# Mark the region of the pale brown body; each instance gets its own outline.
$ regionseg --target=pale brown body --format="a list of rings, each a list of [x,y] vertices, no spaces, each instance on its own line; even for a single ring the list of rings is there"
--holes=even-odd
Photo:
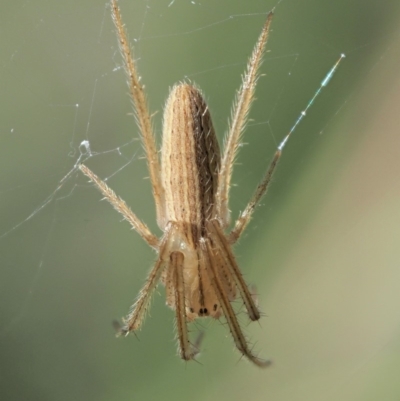
[[[130,91],[146,154],[157,214],[157,222],[164,235],[158,239],[149,229],[109,187],[86,166],[80,165],[81,171],[92,180],[107,199],[158,254],[158,258],[147,279],[120,332],[125,335],[140,328],[149,306],[152,294],[160,280],[165,284],[167,304],[176,311],[176,317],[179,351],[182,358],[186,360],[193,359],[198,352],[198,346],[190,342],[187,324],[196,318],[209,316],[215,318],[224,317],[237,347],[242,354],[257,366],[264,367],[269,365],[270,361],[263,361],[254,355],[241,329],[236,313],[231,304],[238,292],[244,304],[250,319],[254,321],[260,319],[260,313],[236,263],[231,247],[239,239],[251,217],[255,207],[266,190],[281,153],[278,149],[265,176],[246,207],[237,219],[230,233],[224,233],[230,222],[228,199],[233,165],[254,93],[258,72],[273,15],[269,14],[249,61],[242,85],[238,93],[222,157],[219,148],[208,108],[200,92],[195,86],[183,83],[173,87],[167,101],[164,113],[163,139],[161,151],[161,166],[159,160],[144,91],[139,79],[116,0],[111,0],[112,12],[127,73]]]
[[[160,163],[145,94],[139,78],[116,0],[111,0],[112,13],[127,74],[129,88],[146,155],[157,215],[157,222],[164,235],[158,239],[126,204],[98,177],[85,165],[79,165],[80,170],[93,181],[104,196],[158,254],[157,260],[118,334],[127,334],[140,328],[149,306],[152,294],[160,280],[166,285],[166,303],[176,311],[176,322],[180,357],[186,360],[193,359],[199,351],[198,342],[190,343],[188,325],[194,319],[209,316],[215,318],[224,317],[237,347],[243,356],[259,367],[267,367],[271,362],[259,359],[252,351],[243,333],[231,303],[239,294],[251,321],[259,320],[260,315],[252,294],[244,281],[231,249],[244,231],[258,203],[267,190],[285,144],[322,89],[329,81],[340,62],[346,56],[341,55],[299,117],[292,128],[279,145],[264,176],[247,205],[238,217],[229,233],[224,232],[230,224],[229,193],[233,166],[254,94],[259,69],[267,40],[273,13],[269,14],[250,58],[233,109],[232,116],[221,156],[208,108],[200,92],[195,86],[183,83],[173,87],[168,98],[164,113],[163,139]]]

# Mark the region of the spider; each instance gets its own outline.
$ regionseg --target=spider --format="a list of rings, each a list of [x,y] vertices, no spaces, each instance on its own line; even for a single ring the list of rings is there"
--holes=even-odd
[[[140,329],[149,306],[152,295],[160,280],[166,286],[166,304],[175,310],[179,354],[183,360],[193,360],[199,351],[197,343],[192,344],[189,338],[188,324],[198,318],[209,317],[216,319],[224,316],[236,346],[242,355],[259,367],[267,367],[271,362],[261,359],[253,353],[239,323],[232,302],[240,295],[250,319],[255,322],[261,317],[253,295],[243,278],[231,248],[242,235],[257,205],[269,186],[283,148],[291,134],[321,89],[326,85],[341,59],[334,66],[291,130],[278,147],[264,176],[247,205],[237,218],[230,232],[225,233],[230,225],[229,194],[233,166],[254,94],[259,70],[269,33],[273,12],[269,13],[249,60],[235,101],[223,151],[221,155],[208,107],[198,87],[188,83],[177,83],[170,92],[164,109],[163,132],[160,162],[144,90],[140,80],[116,0],[111,0],[112,14],[127,75],[130,94],[146,156],[156,209],[158,227],[163,231],[162,238],[157,238],[149,229],[113,191],[87,167],[81,164],[79,168],[98,188],[111,204],[158,254],[155,264],[119,332],[123,336]]]

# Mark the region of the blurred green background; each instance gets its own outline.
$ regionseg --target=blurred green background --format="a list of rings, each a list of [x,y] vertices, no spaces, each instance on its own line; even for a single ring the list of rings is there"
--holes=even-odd
[[[63,177],[72,170],[79,156],[79,144],[86,138],[97,155],[87,162],[158,234],[147,173],[130,106],[108,5],[101,1],[14,1],[1,5],[0,24],[1,77],[0,82],[0,196],[1,206],[0,243],[0,398],[6,400],[244,400],[399,400],[400,338],[400,138],[399,134],[400,76],[400,5],[398,0],[340,0],[328,3],[314,0],[176,1],[120,1],[121,8],[147,92],[159,138],[163,105],[172,84],[185,78],[195,81],[205,92],[220,139],[225,131],[236,87],[268,10],[276,6],[272,32],[251,117],[234,177],[231,205],[234,216],[244,207],[276,148],[342,51],[348,57],[288,144],[270,190],[235,252],[247,282],[257,284],[260,306],[265,316],[258,324],[247,325],[246,315],[241,318],[256,351],[275,362],[269,370],[260,370],[241,359],[222,323],[204,320],[192,328],[207,331],[198,363],[183,363],[176,355],[173,314],[164,304],[163,288],[155,295],[152,310],[137,338],[115,339],[111,321],[126,314],[156,256],[129,227],[80,174],[73,174],[59,191],[54,193]]]

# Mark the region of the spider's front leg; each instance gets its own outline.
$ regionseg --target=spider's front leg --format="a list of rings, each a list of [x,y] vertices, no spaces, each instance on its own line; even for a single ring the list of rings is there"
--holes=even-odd
[[[165,209],[165,198],[164,189],[161,180],[161,172],[156,143],[155,136],[152,128],[151,117],[147,104],[146,94],[140,80],[133,54],[133,49],[130,45],[128,39],[121,16],[121,14],[116,0],[111,0],[112,17],[115,25],[119,41],[120,50],[124,60],[124,65],[128,81],[129,90],[132,101],[134,112],[137,118],[137,122],[140,132],[141,138],[146,155],[148,168],[156,207],[157,217],[157,221],[160,229],[164,230],[167,224]]]
[[[273,13],[269,12],[265,23],[248,62],[246,70],[243,76],[243,82],[237,93],[237,96],[234,105],[228,132],[225,139],[223,155],[221,161],[221,167],[218,174],[218,184],[216,200],[216,206],[217,214],[224,228],[228,227],[230,222],[229,199],[229,192],[230,188],[234,162],[238,151],[240,142],[247,120],[250,108],[253,101],[256,86],[258,78],[258,71],[261,64],[269,34]]]

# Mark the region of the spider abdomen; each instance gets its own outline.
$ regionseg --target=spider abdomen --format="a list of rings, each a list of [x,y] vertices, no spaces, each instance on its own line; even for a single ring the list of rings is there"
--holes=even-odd
[[[217,189],[218,171],[220,163],[220,153],[218,144],[208,108],[199,90],[194,86],[187,84],[178,84],[172,88],[166,103],[164,114],[161,169],[163,187],[165,191],[166,221],[173,221],[187,224],[190,228],[189,241],[196,244],[200,237],[204,235],[205,221],[215,217],[215,198]]]

